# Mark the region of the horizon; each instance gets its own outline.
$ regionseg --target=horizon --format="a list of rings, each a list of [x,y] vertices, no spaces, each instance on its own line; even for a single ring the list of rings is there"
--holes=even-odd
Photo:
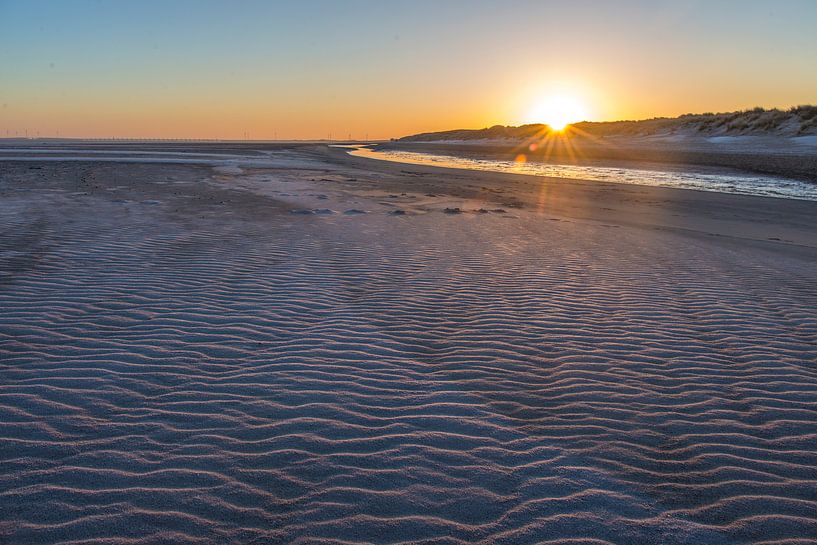
[[[744,3],[737,12],[727,3],[627,2],[613,9],[582,2],[569,6],[521,1],[501,6],[483,1],[473,10],[458,2],[388,5],[363,0],[340,6],[320,0],[296,5],[175,1],[166,6],[156,1],[110,5],[82,0],[68,4],[47,0],[24,2],[0,0],[0,62],[4,75],[0,90],[0,137],[20,137],[98,139],[153,139],[237,141],[328,141],[385,140],[413,134],[470,127],[513,126],[547,122],[550,115],[558,125],[584,120],[596,122],[674,117],[691,112],[728,112],[760,107],[784,109],[817,102],[817,72],[812,69],[817,50],[817,4],[800,0]],[[568,106],[573,117],[561,115]]]
[[[369,142],[385,142],[411,136],[423,135],[427,133],[488,130],[495,127],[516,128],[531,126],[543,126],[554,132],[563,132],[562,129],[555,130],[546,123],[534,122],[515,125],[505,125],[501,124],[479,127],[459,127],[444,129],[440,131],[423,131],[409,135],[400,135],[396,137],[382,138],[314,138],[272,139],[237,138],[233,139],[184,137],[155,137],[147,136],[143,137],[113,136],[84,137],[64,136],[45,136],[29,134],[18,134],[6,136],[0,135],[0,141],[30,140],[47,141],[127,142],[189,142],[212,143],[342,143]],[[584,120],[568,123],[565,128],[577,125],[592,124],[636,123],[663,120],[681,119],[687,117],[696,117],[726,115],[738,113],[750,113],[759,109],[768,112],[784,112],[791,111],[797,108],[817,108],[817,105],[807,104],[801,104],[785,108],[764,108],[759,106],[730,112],[689,112],[673,117],[657,117],[637,119],[620,119],[601,121]]]

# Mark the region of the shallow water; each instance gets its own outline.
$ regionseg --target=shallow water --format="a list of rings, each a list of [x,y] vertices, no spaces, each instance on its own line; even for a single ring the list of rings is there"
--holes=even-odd
[[[518,162],[506,160],[481,159],[394,150],[378,151],[363,147],[357,147],[349,153],[356,156],[412,164],[418,164],[452,168],[502,172],[573,179],[697,190],[793,199],[817,201],[817,184],[785,178],[746,173],[685,170],[654,170],[631,168],[555,164],[540,162]]]

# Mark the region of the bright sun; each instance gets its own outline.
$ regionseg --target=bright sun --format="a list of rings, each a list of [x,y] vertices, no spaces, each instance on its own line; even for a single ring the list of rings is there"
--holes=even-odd
[[[544,99],[533,107],[528,118],[530,123],[542,123],[546,124],[556,131],[562,131],[569,124],[587,119],[587,112],[583,105],[576,99],[572,97],[563,95],[554,95]]]

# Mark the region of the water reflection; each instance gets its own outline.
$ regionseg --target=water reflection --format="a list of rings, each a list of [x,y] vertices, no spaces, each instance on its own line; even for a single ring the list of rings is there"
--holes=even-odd
[[[698,190],[817,201],[817,184],[784,178],[744,173],[729,173],[697,172],[693,170],[658,170],[580,165],[567,165],[538,162],[510,161],[470,158],[414,152],[392,150],[376,151],[362,146],[343,146],[353,148],[350,153],[356,156],[406,163],[452,168],[502,172],[563,178]]]

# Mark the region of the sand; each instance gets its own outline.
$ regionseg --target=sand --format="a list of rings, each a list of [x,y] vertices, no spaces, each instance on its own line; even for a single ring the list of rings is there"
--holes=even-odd
[[[191,144],[154,164],[129,154],[83,155],[84,160],[0,161],[0,542],[14,544],[250,543],[769,544],[817,542],[817,203],[654,188],[437,169],[365,160],[319,146],[267,150],[199,148]],[[185,150],[246,156],[184,158]]]

